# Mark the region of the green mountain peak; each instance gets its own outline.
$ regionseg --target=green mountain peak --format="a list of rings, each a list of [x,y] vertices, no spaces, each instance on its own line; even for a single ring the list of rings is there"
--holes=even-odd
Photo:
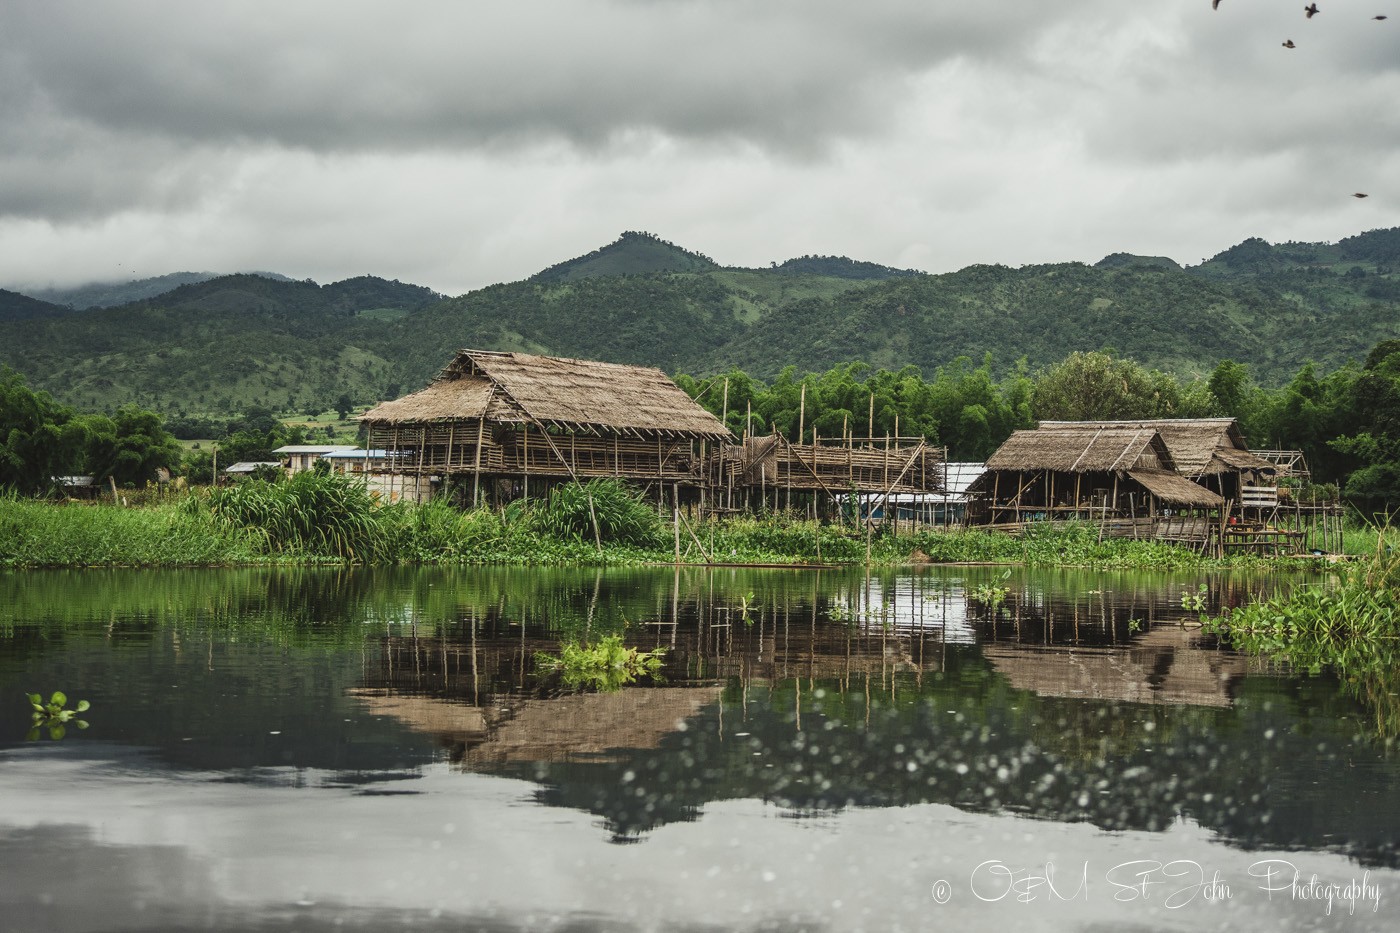
[[[666,272],[695,272],[715,269],[719,266],[708,257],[685,249],[646,232],[626,231],[615,241],[586,255],[553,265],[530,277],[529,281],[539,283],[565,283],[594,277]]]

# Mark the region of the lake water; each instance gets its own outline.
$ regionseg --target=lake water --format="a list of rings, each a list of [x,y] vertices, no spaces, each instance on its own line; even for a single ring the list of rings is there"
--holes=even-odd
[[[0,577],[0,931],[661,930],[1395,930],[1400,919],[1400,763],[1373,716],[1334,675],[1301,676],[1228,650],[1183,624],[1288,580],[933,567],[864,576],[860,571],[647,569],[613,570],[43,572]],[[613,632],[640,648],[667,648],[662,679],[611,693],[572,693],[537,666],[537,654]],[[31,739],[26,693],[59,690],[90,703],[87,729]]]

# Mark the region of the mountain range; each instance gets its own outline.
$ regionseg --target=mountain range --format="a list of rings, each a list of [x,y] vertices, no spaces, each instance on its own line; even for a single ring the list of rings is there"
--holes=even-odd
[[[1115,253],[1094,264],[977,265],[939,276],[835,256],[804,256],[765,268],[728,267],[647,233],[627,232],[613,243],[517,282],[497,284],[449,299],[425,287],[365,276],[325,285],[264,274],[179,273],[123,285],[138,297],[110,307],[111,286],[26,295],[0,289],[0,360],[69,405],[102,411],[130,401],[170,414],[227,416],[253,405],[289,410],[328,409],[342,393],[364,404],[424,385],[459,347],[506,349],[648,365],[697,374],[737,368],[768,378],[789,364],[807,372],[857,360],[888,369],[915,365],[927,372],[960,356],[992,355],[999,370],[1025,359],[1033,368],[1056,362],[1075,350],[1104,349],[1183,376],[1209,373],[1222,358],[1242,362],[1264,384],[1279,384],[1310,360],[1328,369],[1357,362],[1381,339],[1400,337],[1400,228],[1368,231],[1333,243],[1244,241],[1191,268],[1168,259]]]

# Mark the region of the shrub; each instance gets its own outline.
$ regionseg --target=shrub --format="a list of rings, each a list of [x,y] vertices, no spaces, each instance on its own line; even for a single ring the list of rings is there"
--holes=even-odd
[[[304,550],[315,555],[368,562],[381,557],[382,536],[378,521],[379,507],[362,483],[338,473],[307,471],[277,482],[254,479],[212,491],[207,502],[214,515],[232,526],[250,529],[270,551]]]
[[[585,484],[569,483],[555,488],[547,501],[533,510],[532,515],[536,528],[542,533],[564,538],[592,541],[594,534],[594,519],[596,515],[598,535],[602,542],[643,546],[663,544],[658,513],[622,482],[610,479],[594,479]]]

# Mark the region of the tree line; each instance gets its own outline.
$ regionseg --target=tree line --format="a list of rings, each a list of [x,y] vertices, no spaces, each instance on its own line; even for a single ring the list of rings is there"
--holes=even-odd
[[[1023,359],[998,377],[989,354],[979,364],[963,356],[925,376],[915,365],[892,371],[854,362],[803,375],[790,365],[767,383],[737,368],[708,378],[679,374],[677,384],[740,436],[778,431],[790,439],[853,437],[920,436],[948,448],[951,460],[984,461],[1014,430],[1033,427],[1040,420],[1236,417],[1251,448],[1301,449],[1317,482],[1336,484],[1348,501],[1371,513],[1400,508],[1400,339],[1380,341],[1362,362],[1325,372],[1307,363],[1283,386],[1268,389],[1255,381],[1247,364],[1225,359],[1208,377],[1185,379],[1106,351],[1078,352],[1035,371]],[[0,485],[26,494],[43,493],[57,476],[83,474],[140,486],[161,467],[206,482],[213,476],[210,450],[182,451],[157,414],[129,405],[110,415],[78,412],[29,387],[15,371],[0,367]],[[283,425],[269,408],[252,408],[220,432],[220,462],[272,459],[271,451],[281,445],[307,442],[303,430]]]
[[[1015,430],[1033,427],[1039,421],[1235,417],[1252,449],[1302,450],[1316,483],[1334,483],[1349,502],[1370,513],[1400,508],[1400,339],[1377,343],[1361,365],[1350,364],[1326,373],[1309,362],[1281,387],[1267,388],[1255,381],[1247,364],[1225,359],[1206,377],[1187,379],[1115,355],[1112,351],[1078,352],[1034,372],[1023,359],[998,379],[989,354],[979,364],[964,356],[926,376],[915,366],[894,371],[848,362],[823,372],[801,374],[790,365],[768,384],[736,368],[712,377],[677,376],[677,384],[739,436],[777,431],[792,440],[821,438],[919,436],[947,447],[951,460],[984,461]]]
[[[159,468],[175,472],[181,463],[181,449],[155,413],[128,405],[111,414],[82,413],[53,401],[47,393],[32,391],[18,373],[7,367],[0,367],[0,486],[25,494],[41,493],[53,487],[58,476],[89,475],[101,483],[109,479],[121,485],[142,484],[154,478]]]

